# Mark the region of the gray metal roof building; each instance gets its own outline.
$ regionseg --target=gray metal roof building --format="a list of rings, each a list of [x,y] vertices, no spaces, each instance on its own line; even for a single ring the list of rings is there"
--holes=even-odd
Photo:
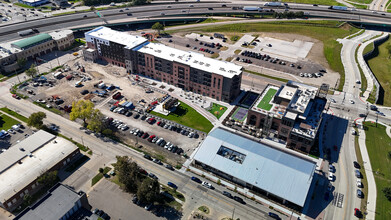
[[[64,219],[68,219],[76,212],[82,207],[89,209],[86,195],[83,191],[76,192],[70,188],[59,183],[52,188],[51,188],[47,194],[39,200],[33,205],[28,207],[23,211],[16,216],[14,220],[34,220]]]
[[[218,127],[209,134],[200,147],[194,158],[196,162],[208,166],[225,174],[232,176],[237,182],[241,182],[248,186],[256,187],[273,195],[297,205],[303,208],[312,181],[316,165],[315,161],[296,156],[272,147],[251,140]]]

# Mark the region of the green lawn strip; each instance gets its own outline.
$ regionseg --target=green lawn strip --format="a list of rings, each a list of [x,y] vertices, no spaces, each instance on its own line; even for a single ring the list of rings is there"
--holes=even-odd
[[[364,55],[369,52],[373,50],[374,49],[374,45],[375,44],[371,43],[369,44],[365,47],[363,51],[363,55]]]
[[[366,100],[369,102],[373,104],[375,104],[376,100],[376,92],[377,88],[375,84],[374,84],[373,88],[370,94],[369,95],[368,99]]]
[[[265,110],[268,111],[272,108],[273,105],[270,104],[270,102],[272,98],[275,94],[278,91],[274,89],[272,89],[270,88],[262,99],[257,106],[257,107]]]
[[[166,116],[162,114],[153,111],[149,113],[165,119],[170,120],[194,129],[208,133],[213,127],[212,123],[199,113],[195,110],[186,104],[182,102],[181,102],[180,106],[178,106],[176,110],[168,115]]]
[[[386,106],[391,106],[391,76],[390,72],[391,68],[391,63],[390,61],[388,52],[386,48],[388,44],[391,44],[391,39],[388,39],[388,40],[381,44],[382,45],[377,46],[378,51],[378,55],[368,60],[367,61],[368,64],[370,68],[384,90],[384,96],[383,105]]]
[[[0,114],[0,130],[6,130],[10,129],[13,125],[15,125],[19,123],[20,122],[4,114]]]
[[[89,148],[77,142],[72,139],[65,136],[61,134],[58,134],[58,136],[63,138],[71,142],[76,145],[79,149],[85,152],[86,152],[90,149]]]
[[[100,180],[104,177],[104,174],[106,174],[112,169],[109,167],[105,167],[103,173],[98,173],[96,176],[92,178],[91,182],[91,186],[93,186]]]
[[[356,4],[349,2],[348,3],[352,5],[357,9],[367,9],[368,7],[368,5]]]
[[[366,91],[367,87],[367,80],[360,65],[359,65],[357,56],[358,56],[357,52],[360,46],[359,45],[356,49],[355,54],[355,60],[359,70],[361,79],[361,89],[360,96],[362,96],[362,94]]]
[[[206,206],[201,206],[197,209],[207,214],[209,214],[210,211],[208,207]]]
[[[373,0],[349,0],[349,4],[351,2],[355,2],[361,4],[368,4],[372,3]]]
[[[227,109],[227,107],[214,103],[212,103],[212,108],[208,111],[211,113],[219,119],[224,113]],[[222,108],[222,110],[219,109]]]
[[[365,169],[360,169],[361,174],[362,172],[362,177],[361,181],[363,185],[363,188],[361,188],[365,196],[361,201],[360,209],[364,214],[367,210],[366,209],[368,190],[368,186],[367,177]],[[357,161],[362,167],[364,163],[362,157],[358,141],[359,136],[357,134],[355,137],[355,149]],[[356,127],[355,129],[358,134],[358,131]]]
[[[249,70],[245,69],[244,68],[244,72],[246,72],[257,75],[267,78],[272,79],[283,82],[287,82],[290,80],[286,79],[281,78],[268,75],[264,74]]]
[[[68,172],[72,172],[76,170],[79,166],[86,162],[89,158],[88,156],[84,155],[83,155],[73,163],[66,168],[65,171]]]
[[[26,116],[20,115],[20,114],[13,111],[5,107],[1,108],[0,109],[0,110],[10,115],[15,117],[24,122],[27,123],[28,118],[24,117]]]
[[[354,34],[348,37],[347,39],[351,39],[355,37],[360,35],[365,32],[365,29],[362,29],[360,30]]]
[[[344,6],[346,5],[336,2],[338,1],[330,0],[286,0],[288,1],[283,1],[286,2],[297,3],[306,4],[310,4],[327,5]]]
[[[359,30],[359,29],[346,24],[341,25],[342,23],[338,21],[309,21],[295,20],[293,21],[281,21],[267,22],[251,23],[231,24],[202,27],[193,28],[178,30],[175,31],[193,31],[195,30],[212,33],[219,32],[228,33],[238,33],[261,32],[286,33],[293,33],[311,37],[322,41],[324,46],[324,55],[331,69],[341,74],[340,84],[338,89],[342,91],[345,79],[344,68],[340,56],[342,45],[337,42],[336,39],[345,37]]]
[[[46,104],[42,103],[33,102],[34,104],[43,108],[56,114],[61,115],[64,113],[62,112],[58,109],[52,107],[50,108],[47,107]]]
[[[35,7],[20,3],[13,3],[14,5],[25,8],[31,9],[35,8]]]
[[[390,219],[391,202],[386,198],[382,191],[386,187],[391,187],[391,161],[389,157],[388,159],[388,154],[391,150],[391,140],[386,133],[385,126],[378,124],[376,128],[376,123],[365,122],[366,144],[373,172],[375,178],[377,191],[376,206],[376,220],[386,220]]]
[[[166,186],[162,184],[161,185],[161,191],[166,191],[173,196],[178,199],[184,202],[185,202],[185,198],[182,193],[181,193],[174,189],[170,187]]]

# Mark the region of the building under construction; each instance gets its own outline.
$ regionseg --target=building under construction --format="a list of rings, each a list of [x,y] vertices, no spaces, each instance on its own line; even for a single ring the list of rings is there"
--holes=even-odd
[[[163,105],[163,109],[166,110],[170,111],[174,111],[175,109],[179,104],[178,100],[179,99],[175,98],[172,97],[168,99]]]

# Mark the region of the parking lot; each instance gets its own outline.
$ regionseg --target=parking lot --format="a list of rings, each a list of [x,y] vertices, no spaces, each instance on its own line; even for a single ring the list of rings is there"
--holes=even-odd
[[[18,143],[31,135],[34,131],[27,127],[23,126],[17,126],[20,128],[16,129],[8,129],[4,135],[0,140],[0,153],[7,150],[10,147]]]
[[[10,22],[14,21],[15,22],[45,17],[45,14],[35,9],[30,9],[24,8],[9,4],[4,3],[0,3],[0,13],[4,16],[1,19],[0,23]]]
[[[319,60],[313,61],[313,53],[318,53],[319,46],[308,39],[309,41],[298,40],[297,36],[288,36],[289,39],[278,39],[273,37],[269,37],[264,33],[246,34],[242,36],[235,42],[223,36],[218,36],[224,38],[217,38],[211,34],[208,35],[196,33],[177,33],[168,38],[157,39],[165,44],[179,49],[201,53],[209,57],[215,58],[224,61],[230,61],[242,66],[249,70],[273,75],[279,77],[283,74],[290,74],[298,81],[302,81],[316,85],[320,85],[323,83],[328,83],[333,86],[338,78],[338,74],[327,70]]]
[[[43,107],[50,108],[68,118],[71,110],[72,102],[82,99],[91,100],[100,111],[112,121],[114,120],[118,123],[111,123],[111,129],[116,132],[121,140],[130,145],[139,147],[153,156],[163,159],[174,166],[179,163],[183,163],[185,159],[183,155],[190,155],[197,146],[201,140],[198,136],[202,134],[190,128],[154,117],[155,121],[150,124],[140,118],[149,117],[145,113],[149,105],[154,102],[159,103],[163,98],[167,96],[167,92],[150,86],[154,81],[146,81],[135,76],[128,76],[123,68],[104,63],[96,64],[86,62],[78,56],[74,56],[65,60],[64,67],[20,86],[19,92],[30,97],[30,101],[38,103]],[[132,102],[132,108],[127,108],[123,111],[117,113],[109,109],[118,101]],[[171,148],[164,148],[152,143],[152,139],[148,140],[151,135],[155,135],[155,137],[164,139],[164,142],[172,144]],[[134,128],[139,129],[139,133],[147,133],[148,137],[135,136],[129,132]],[[113,99],[113,94],[118,92],[122,94],[118,100]],[[158,122],[168,124],[166,128],[163,126],[157,126]],[[173,131],[174,125],[177,129]],[[193,133],[191,138],[187,137]],[[168,129],[169,124],[172,130]],[[137,118],[133,117],[138,114]]]

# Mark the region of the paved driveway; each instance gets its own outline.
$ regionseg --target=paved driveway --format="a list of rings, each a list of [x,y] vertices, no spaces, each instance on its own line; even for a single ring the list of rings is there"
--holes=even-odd
[[[96,208],[104,210],[113,220],[116,219],[130,220],[135,219],[151,220],[162,219],[157,217],[153,214],[142,207],[140,207],[132,203],[132,195],[124,192],[119,188],[119,186],[105,179],[96,184],[94,188],[88,195],[89,195],[88,199],[93,211]]]

